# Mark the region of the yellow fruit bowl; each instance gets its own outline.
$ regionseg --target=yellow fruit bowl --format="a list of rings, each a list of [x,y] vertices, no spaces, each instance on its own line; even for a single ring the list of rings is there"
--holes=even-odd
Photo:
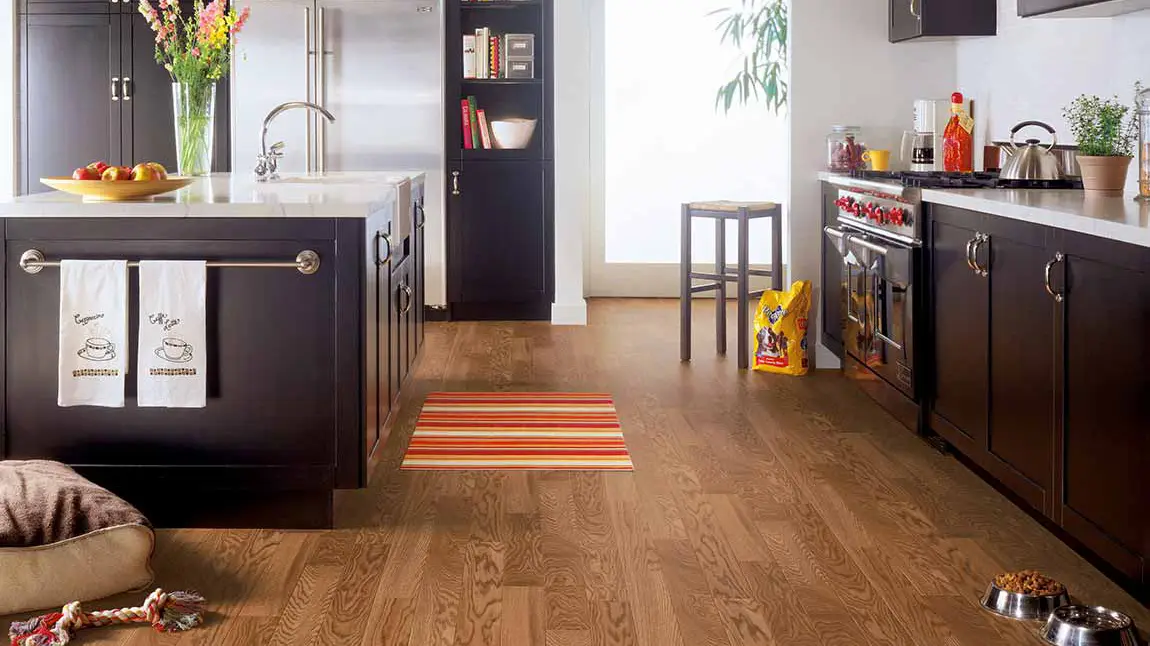
[[[191,184],[195,178],[179,177],[171,177],[161,180],[139,181],[128,180],[118,181],[82,180],[60,177],[40,178],[41,183],[59,191],[82,196],[85,201],[133,201],[146,200],[156,196],[183,188]]]

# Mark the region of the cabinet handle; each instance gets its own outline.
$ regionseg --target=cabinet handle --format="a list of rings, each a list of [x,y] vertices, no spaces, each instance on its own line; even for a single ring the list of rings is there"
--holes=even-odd
[[[912,16],[918,19],[921,19],[921,11],[916,9],[916,0],[910,0],[909,6],[909,10]]]
[[[984,244],[990,241],[990,235],[979,233],[977,237],[976,241],[973,247],[973,252],[972,257],[975,268],[977,274],[983,277],[989,277],[989,267],[985,267],[979,264],[978,257],[979,252]]]
[[[122,89],[121,93],[123,100],[127,101],[131,101],[131,81],[130,77],[124,77],[122,80]]]
[[[111,84],[111,97],[112,101],[119,101],[120,97],[118,93],[120,88],[120,77],[112,77]]]
[[[418,202],[415,204],[415,208],[419,216],[418,222],[416,226],[417,230],[422,230],[426,223],[426,215],[425,208],[421,202]]]
[[[391,257],[391,247],[392,245],[390,235],[382,232],[377,232],[376,239],[376,265],[382,265],[388,262]],[[386,255],[381,257],[379,241],[384,241],[386,244]]]
[[[978,268],[975,263],[974,256],[974,246],[978,240],[978,233],[976,236],[972,238],[967,242],[966,249],[966,261],[969,268],[976,273],[978,272]]]
[[[1044,285],[1047,292],[1054,298],[1055,302],[1061,303],[1064,299],[1064,294],[1060,292],[1056,292],[1053,288],[1051,282],[1051,273],[1054,266],[1064,260],[1064,255],[1060,252],[1056,252],[1054,258],[1046,264],[1044,274]]]
[[[452,171],[452,195],[457,196],[461,194],[459,187],[459,181],[460,171]]]
[[[401,314],[406,315],[411,311],[414,302],[413,291],[407,284],[402,284],[401,286],[406,296],[406,302]]]

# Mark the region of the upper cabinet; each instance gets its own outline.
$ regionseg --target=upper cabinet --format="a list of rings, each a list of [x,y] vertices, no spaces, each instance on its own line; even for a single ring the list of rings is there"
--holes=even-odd
[[[997,35],[997,0],[968,0],[958,3],[951,0],[889,0],[889,38],[892,43],[923,37],[984,36]],[[1038,0],[1048,2],[1056,0]]]
[[[1018,12],[1020,16],[1028,16],[1049,15],[1053,17],[1106,17],[1129,13],[1150,8],[1150,0],[1018,0]]]

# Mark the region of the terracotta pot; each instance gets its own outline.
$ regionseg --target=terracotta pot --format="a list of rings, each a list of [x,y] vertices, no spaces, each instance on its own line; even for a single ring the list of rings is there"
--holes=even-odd
[[[1085,156],[1079,155],[1078,160],[1085,190],[1113,193],[1121,193],[1125,188],[1132,156]]]

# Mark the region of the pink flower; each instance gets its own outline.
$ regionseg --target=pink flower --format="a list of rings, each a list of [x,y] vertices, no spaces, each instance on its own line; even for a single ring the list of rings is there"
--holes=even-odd
[[[244,7],[239,14],[231,30],[231,35],[236,35],[243,27],[250,15],[250,7]]]
[[[190,53],[194,57],[199,57],[201,53],[199,47],[193,47]]]

